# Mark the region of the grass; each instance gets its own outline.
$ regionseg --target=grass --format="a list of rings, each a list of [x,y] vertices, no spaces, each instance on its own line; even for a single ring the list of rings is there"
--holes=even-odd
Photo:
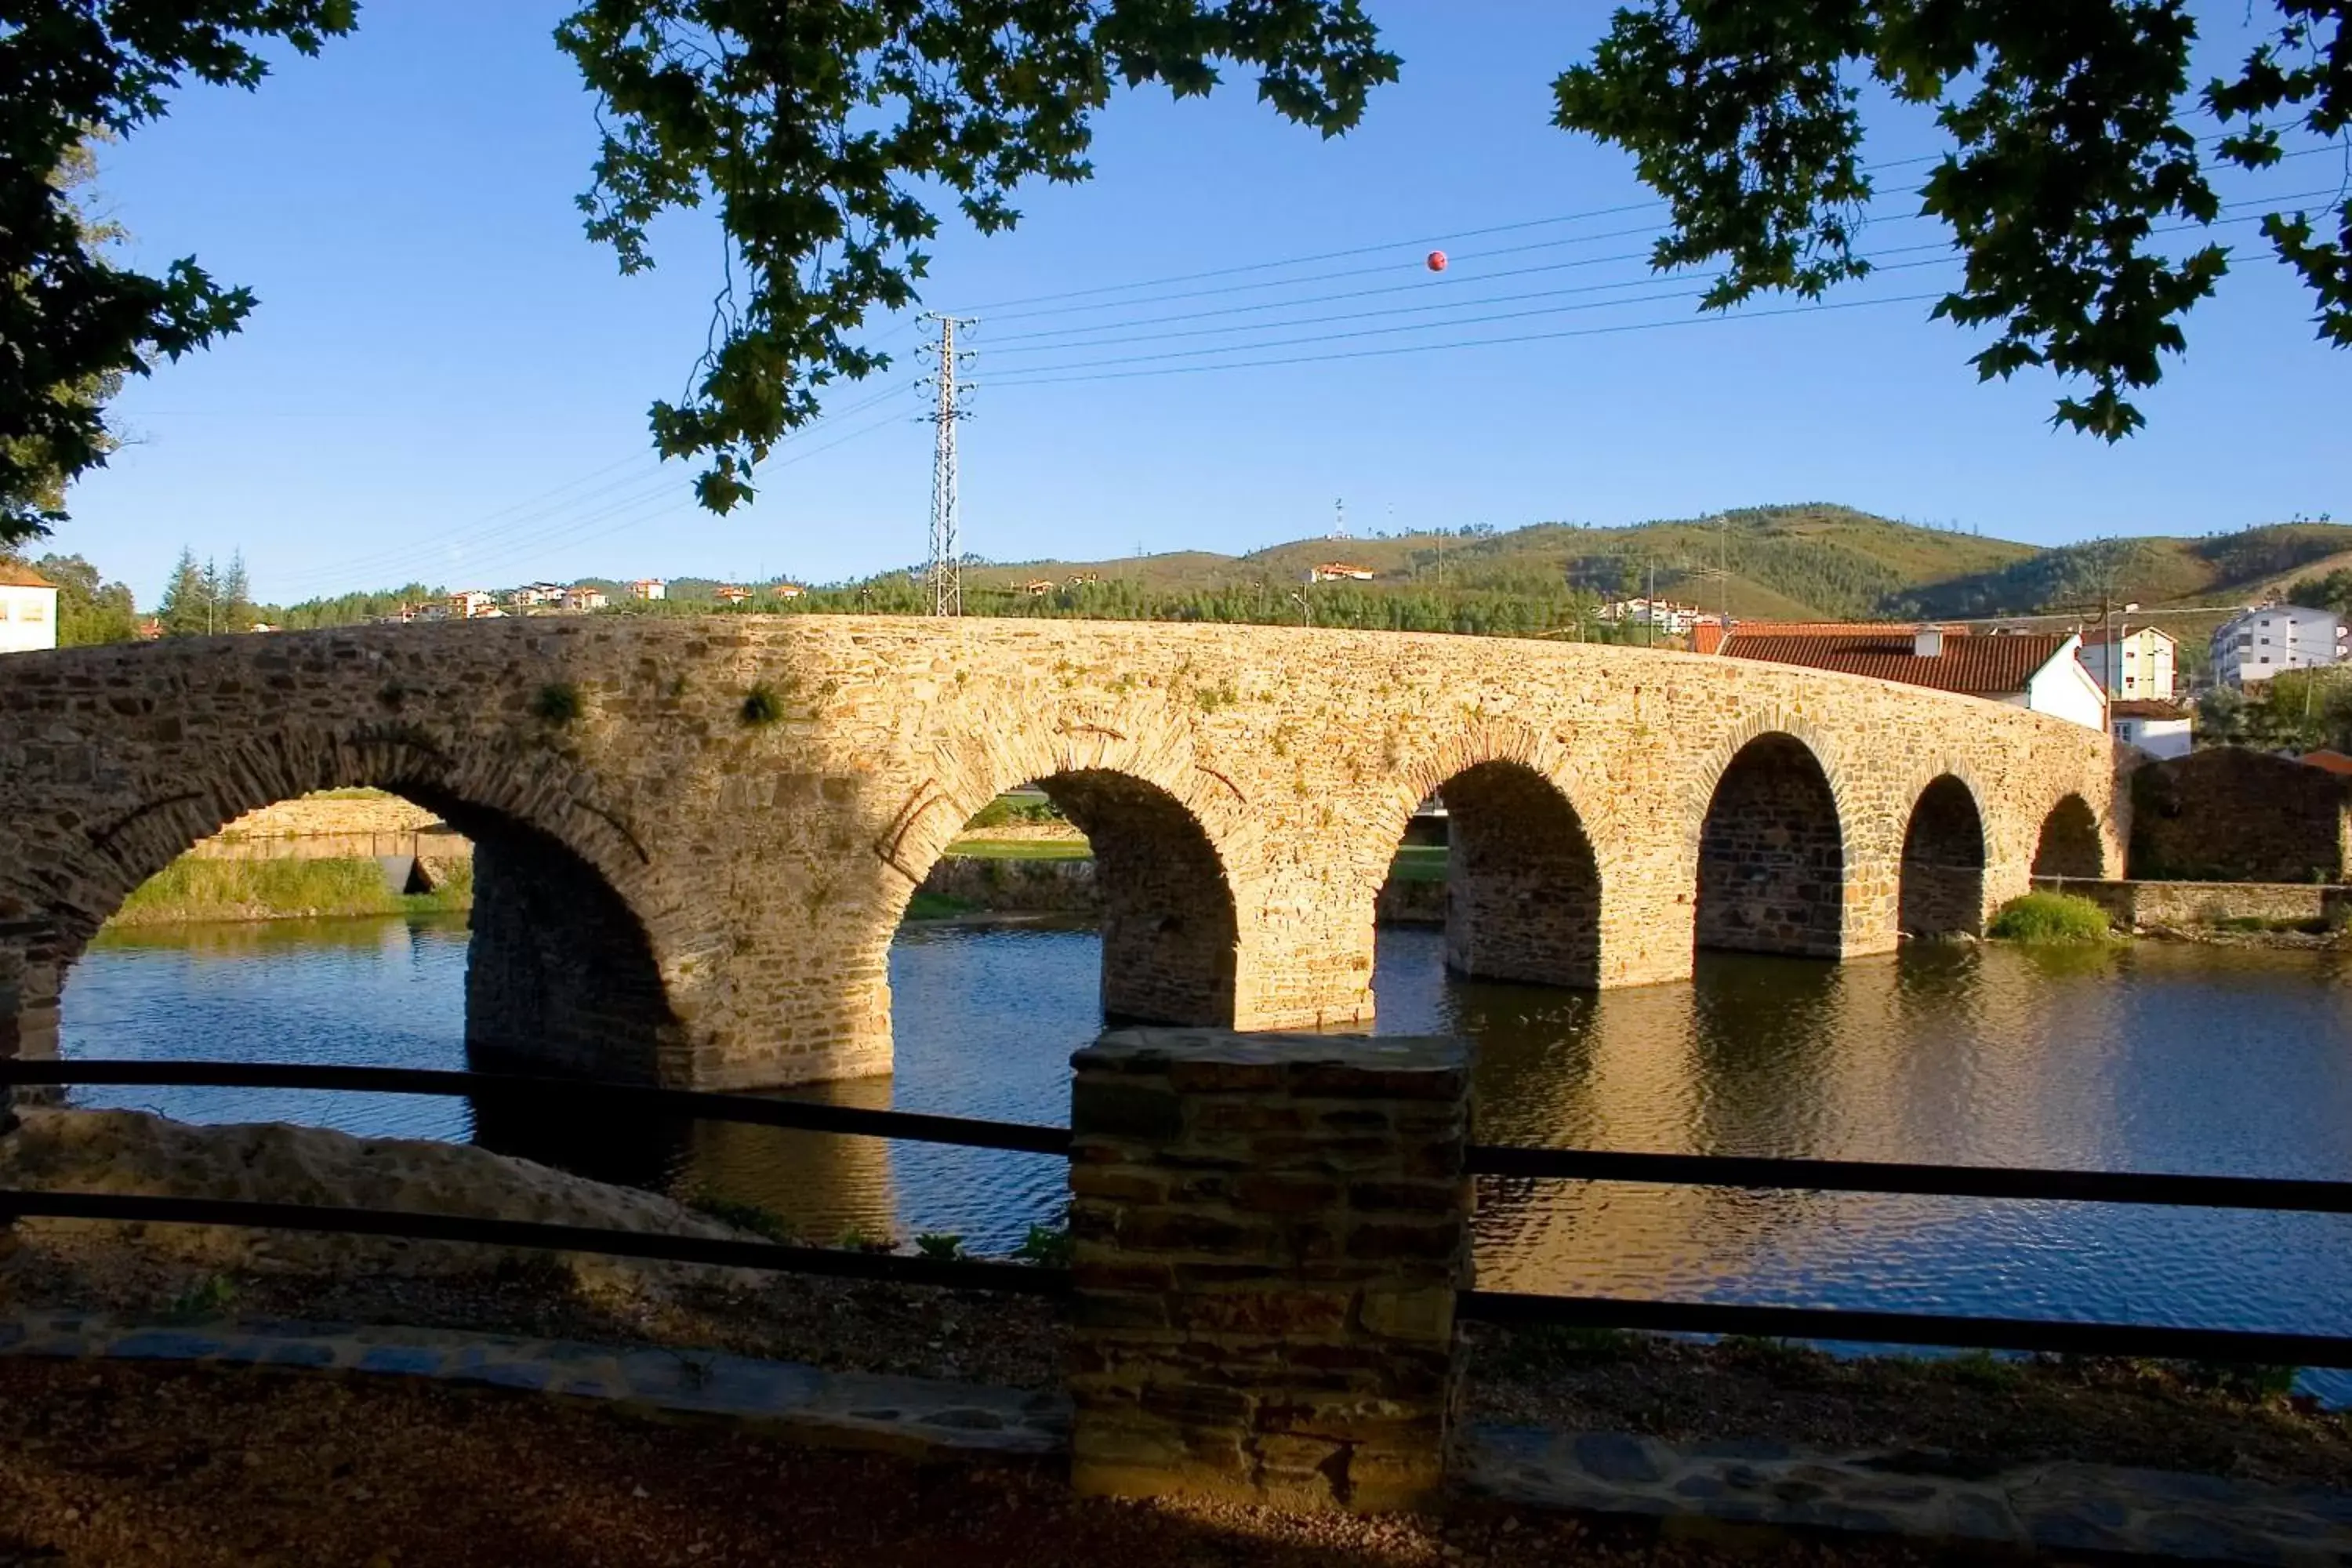
[[[952,918],[974,912],[980,906],[969,900],[932,892],[918,890],[910,900],[903,918],[913,920],[934,920]]]
[[[133,892],[109,923],[118,927],[180,923],[315,917],[423,914],[467,909],[472,902],[471,862],[457,862],[441,887],[425,895],[400,895],[388,891],[377,861],[359,858],[216,859],[183,856]]]
[[[2028,942],[2102,942],[2111,940],[2111,923],[2105,911],[2093,900],[2073,895],[2034,891],[2003,904],[1987,929],[1987,935],[1997,939]]]
[[[1443,845],[1408,845],[1400,847],[1391,862],[1391,877],[1400,882],[1436,882],[1446,879],[1449,848]]]
[[[1089,858],[1092,855],[1091,846],[1084,839],[1009,839],[960,838],[951,844],[948,853],[967,858],[1015,860],[1059,860]]]
[[[2243,916],[2221,918],[2209,922],[2215,930],[2238,932],[2323,934],[2332,928],[2326,919],[2292,919]]]

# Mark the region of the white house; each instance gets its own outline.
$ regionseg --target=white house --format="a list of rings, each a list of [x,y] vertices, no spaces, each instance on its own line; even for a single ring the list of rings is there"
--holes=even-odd
[[[607,602],[606,595],[600,589],[591,584],[583,584],[572,586],[564,593],[562,603],[564,609],[573,613],[587,613],[604,608]]]
[[[629,586],[632,595],[641,601],[664,600],[667,596],[666,580],[648,579],[632,582]]]
[[[2167,701],[2145,700],[2121,700],[2112,702],[2110,714],[2114,736],[2119,742],[2137,747],[2161,760],[2188,755],[2194,746],[2192,710]]]
[[[2102,626],[2084,631],[2080,658],[2087,670],[2113,697],[2123,700],[2168,701],[2175,696],[2176,639],[2155,626],[2109,629]]]
[[[484,589],[461,590],[449,595],[449,612],[452,617],[459,619],[485,618],[499,611],[495,595]]]
[[[2347,650],[2347,628],[2335,612],[2282,604],[2266,604],[2248,608],[2221,624],[2212,635],[2211,654],[2216,679],[2235,687],[2262,683],[2284,669],[2321,667],[2344,662]]]
[[[27,566],[0,560],[0,653],[54,648],[58,642],[57,612],[58,588]]]
[[[2105,695],[2077,657],[2081,639],[2073,634],[1969,635],[1937,626],[1810,624],[1776,627],[1768,623],[1740,622],[1721,647],[1722,655],[1800,665],[1954,691],[2056,716],[2097,731],[2107,729]]]

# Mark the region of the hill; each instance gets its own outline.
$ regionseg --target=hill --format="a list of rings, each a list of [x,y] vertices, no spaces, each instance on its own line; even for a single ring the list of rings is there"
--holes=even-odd
[[[1053,560],[967,566],[966,595],[1014,593],[1027,581],[1098,577],[1155,595],[1290,592],[1318,564],[1338,561],[1373,571],[1369,592],[1468,593],[1546,596],[1566,591],[1605,598],[1648,592],[1715,609],[1727,601],[1733,615],[1753,618],[1842,618],[1874,615],[1906,594],[1993,574],[2041,553],[2031,546],[1899,522],[1832,504],[1746,508],[1717,518],[1663,521],[1615,529],[1547,522],[1505,532],[1489,529],[1293,542],[1236,557],[1197,551],[1093,561]]]
[[[1605,529],[1550,521],[1506,531],[1480,526],[1454,531],[1297,540],[1238,556],[1197,550],[1090,560],[967,563],[963,580],[969,613],[1239,622],[1312,619],[1317,625],[1593,637],[1628,635],[1594,618],[1599,604],[1643,592],[1749,619],[1990,619],[2042,616],[2062,626],[2095,615],[2100,600],[2144,606],[2132,619],[2164,626],[2200,656],[2208,631],[2233,606],[2280,593],[2302,579],[2352,567],[2352,526],[2299,521],[2196,538],[2138,536],[2048,548],[1880,517],[1834,504],[1803,502]],[[918,569],[901,569],[810,592],[793,608],[914,613],[929,606]],[[715,580],[679,577],[663,605],[625,604],[612,584],[616,612],[688,615],[718,612]],[[288,610],[292,624],[337,624],[373,601],[352,595]],[[1337,561],[1370,574],[1368,579],[1307,584],[1315,567]],[[746,609],[778,608],[763,595]]]

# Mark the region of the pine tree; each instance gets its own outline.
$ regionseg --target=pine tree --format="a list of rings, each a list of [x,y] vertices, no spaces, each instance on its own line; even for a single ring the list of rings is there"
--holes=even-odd
[[[163,595],[157,616],[167,636],[204,635],[208,629],[211,593],[205,570],[198,565],[192,550],[184,547]]]
[[[255,623],[257,616],[251,599],[247,571],[240,550],[234,553],[220,587],[220,629],[226,631],[246,631]]]

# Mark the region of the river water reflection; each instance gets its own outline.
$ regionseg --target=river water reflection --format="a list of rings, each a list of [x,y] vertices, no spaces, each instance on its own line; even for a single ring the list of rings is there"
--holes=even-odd
[[[1706,953],[1693,983],[1591,995],[1449,979],[1434,931],[1383,931],[1375,977],[1382,1033],[1462,1032],[1476,1039],[1482,1140],[1631,1150],[1924,1161],[2352,1179],[2352,993],[2341,956],[2153,945],[2095,952],[1935,947],[1846,965]],[[1481,1194],[1480,1283],[1496,1288],[2339,1331],[2352,1314],[2352,1222],[2316,1216],[1558,1184],[1497,1185]],[[1052,1159],[744,1128],[477,1114],[461,1101],[224,1090],[80,1090],[76,1103],[139,1105],[193,1121],[304,1121],[368,1134],[468,1140],[611,1180],[760,1203],[826,1240],[842,1231],[957,1231],[980,1250],[1004,1250],[1059,1206],[1064,1172]],[[463,923],[392,920],[205,927],[106,936],[74,971],[64,1003],[67,1054],[229,1058],[426,1067],[462,1067]],[[892,953],[898,1068],[896,1077],[807,1091],[848,1103],[1037,1121],[1066,1121],[1068,1053],[1096,1033],[1098,941],[1085,928],[908,927]]]

